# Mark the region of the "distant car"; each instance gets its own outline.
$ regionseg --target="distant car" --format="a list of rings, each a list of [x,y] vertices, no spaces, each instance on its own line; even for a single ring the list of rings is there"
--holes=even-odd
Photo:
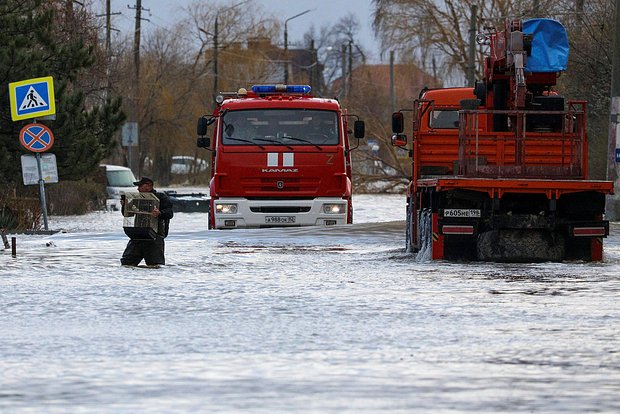
[[[171,166],[171,174],[188,174],[194,172],[198,173],[203,172],[207,170],[208,166],[206,161],[202,159],[189,156],[173,156]]]
[[[136,191],[136,187],[133,183],[137,181],[131,169],[123,166],[105,164],[100,166],[105,168],[107,197],[106,206],[109,210],[120,210],[120,200],[121,192],[130,191]]]
[[[175,190],[167,190],[163,191],[168,195],[173,204],[173,212],[201,212],[208,213],[210,208],[210,199],[208,195],[203,193],[179,193]]]

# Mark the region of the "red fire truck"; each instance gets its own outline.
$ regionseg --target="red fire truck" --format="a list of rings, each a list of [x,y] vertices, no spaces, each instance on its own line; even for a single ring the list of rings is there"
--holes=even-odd
[[[568,42],[564,26],[551,19],[513,20],[508,19],[504,31],[493,31],[481,40],[489,46],[489,55],[485,60],[485,79],[472,88],[447,88],[422,91],[413,108],[413,145],[407,148],[402,111],[393,114],[393,145],[408,149],[412,160],[412,175],[407,194],[406,248],[430,259],[458,259],[518,262],[522,261],[601,260],[603,253],[602,240],[609,234],[609,223],[603,219],[606,195],[613,193],[613,182],[588,180],[588,144],[586,134],[586,101],[567,101],[552,89],[560,73],[567,68]]]
[[[312,97],[308,85],[255,85],[249,90],[242,88],[236,93],[224,93],[218,96],[216,108],[212,116],[199,118],[197,147],[212,149],[212,165],[210,187],[211,207],[208,228],[219,229],[348,224],[352,222],[351,149],[349,143],[348,116],[347,111],[341,107],[337,100]],[[356,119],[353,130],[354,138],[364,137],[364,122]],[[211,139],[206,136],[209,124],[215,125]]]

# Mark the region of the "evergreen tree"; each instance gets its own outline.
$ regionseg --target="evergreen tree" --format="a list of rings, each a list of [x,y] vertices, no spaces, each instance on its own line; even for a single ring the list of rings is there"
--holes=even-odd
[[[89,22],[87,12],[63,9],[66,5],[65,1],[21,0],[1,0],[0,5],[0,106],[0,187],[12,187],[21,182],[21,170],[20,155],[30,153],[21,147],[19,140],[19,131],[29,120],[15,122],[11,120],[8,83],[45,76],[53,76],[56,101],[56,120],[43,122],[54,132],[55,141],[51,152],[56,155],[60,179],[80,179],[92,173],[102,159],[106,157],[114,146],[113,135],[124,119],[120,98],[110,99],[98,85],[103,85],[103,79],[95,79],[98,60],[102,62],[103,58],[97,56],[97,31]]]

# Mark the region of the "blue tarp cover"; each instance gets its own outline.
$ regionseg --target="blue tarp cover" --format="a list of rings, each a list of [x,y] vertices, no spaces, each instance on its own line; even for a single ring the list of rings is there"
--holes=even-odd
[[[523,33],[532,35],[532,49],[531,56],[527,56],[527,61],[525,67],[525,72],[557,72],[566,70],[569,50],[567,34],[563,25],[556,20],[540,18],[541,19],[530,19],[523,22]]]

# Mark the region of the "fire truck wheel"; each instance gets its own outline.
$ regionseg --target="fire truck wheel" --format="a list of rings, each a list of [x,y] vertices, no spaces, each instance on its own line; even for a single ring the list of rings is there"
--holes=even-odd
[[[483,233],[479,235],[477,243],[477,255],[479,260],[487,261],[508,262],[528,262],[561,261],[565,256],[564,239],[560,234],[552,234],[547,231],[539,230],[521,230],[505,229],[500,231],[496,230]]]

